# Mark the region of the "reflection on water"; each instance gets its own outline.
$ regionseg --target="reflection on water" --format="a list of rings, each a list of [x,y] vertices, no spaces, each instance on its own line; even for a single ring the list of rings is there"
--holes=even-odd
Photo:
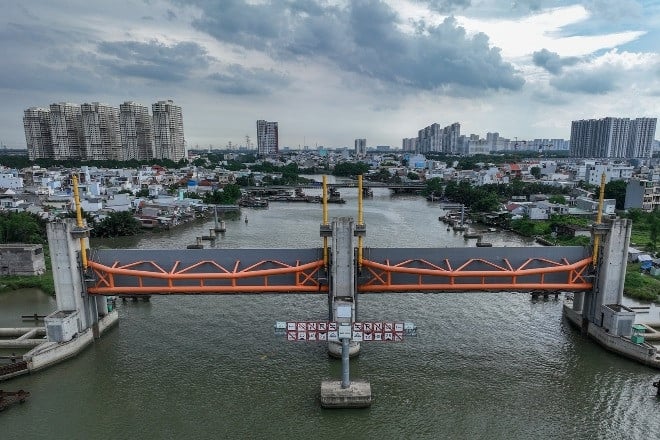
[[[660,373],[607,352],[570,327],[561,317],[561,301],[533,301],[525,294],[475,292],[429,294],[417,293],[360,295],[359,310],[361,320],[407,320],[416,322],[419,334],[400,343],[364,343],[362,354],[351,362],[351,377],[369,379],[375,403],[368,411],[321,410],[317,402],[321,379],[341,377],[341,362],[329,358],[323,344],[290,343],[272,334],[275,320],[323,320],[327,314],[327,300],[323,295],[183,296],[153,297],[150,303],[119,303],[120,325],[78,357],[53,368],[6,384],[31,391],[31,401],[2,415],[2,438],[161,439],[198,438],[330,438],[457,439],[651,439],[660,432],[660,404],[651,385]],[[390,197],[388,190],[376,190],[373,198],[365,199],[366,245],[374,247],[455,247],[475,245],[439,222],[439,206],[414,196]],[[272,203],[267,210],[243,209],[250,221],[227,220],[227,231],[214,245],[223,248],[320,247],[321,205]],[[94,246],[182,249],[209,230],[213,219],[162,232],[111,241],[96,241]],[[14,317],[20,312],[40,311],[53,305],[51,298],[0,294],[1,325],[17,325]],[[330,217],[357,216],[357,196],[346,188],[341,193],[347,204],[330,206]],[[505,246],[533,245],[516,235],[496,233],[488,241]]]

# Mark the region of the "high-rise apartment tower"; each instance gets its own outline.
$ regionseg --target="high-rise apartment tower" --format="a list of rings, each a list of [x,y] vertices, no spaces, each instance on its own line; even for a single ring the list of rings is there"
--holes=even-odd
[[[152,120],[149,114],[148,107],[128,100],[119,106],[119,118],[121,142],[123,147],[126,160],[136,159],[141,161],[154,159],[154,138],[153,133]]]
[[[364,158],[366,156],[367,146],[366,139],[355,139],[354,144],[355,148],[355,152],[356,157]]]
[[[33,107],[25,110],[23,120],[29,160],[46,158],[53,159],[53,151],[51,134],[50,129],[50,110],[45,108]]]
[[[83,144],[82,117],[80,105],[68,103],[55,103],[50,105],[50,128],[53,150],[53,158],[56,160],[64,160],[68,159],[79,160],[83,158]]]
[[[83,139],[84,137],[82,158],[88,160],[126,160],[122,150],[119,127],[119,113],[118,108],[96,102],[90,103],[85,103],[81,105]]]
[[[154,145],[154,157],[157,159],[170,159],[176,162],[185,157],[185,144],[183,128],[182,110],[180,106],[175,105],[171,99],[166,101],[159,101],[152,105]]]
[[[270,122],[263,120],[257,120],[257,138],[258,154],[262,156],[277,155],[279,150],[278,143],[278,122]]]

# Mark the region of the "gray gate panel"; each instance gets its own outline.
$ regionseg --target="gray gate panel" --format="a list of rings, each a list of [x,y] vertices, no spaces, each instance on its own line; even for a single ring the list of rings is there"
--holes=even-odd
[[[378,263],[394,265],[409,261],[406,267],[431,269],[430,264],[447,269],[456,270],[470,260],[479,259],[484,261],[473,261],[462,272],[477,271],[498,271],[493,265],[508,269],[507,260],[513,269],[517,269],[529,259],[544,259],[565,264],[575,263],[590,256],[590,251],[587,247],[575,246],[568,247],[512,247],[456,248],[367,248],[364,252],[364,258]],[[474,277],[467,276],[455,278],[454,284],[499,283],[512,281],[511,277],[483,277],[475,275]],[[419,280],[419,276],[415,274],[392,273],[392,282],[396,284],[416,284]],[[434,275],[423,275],[424,284],[449,284],[450,276]],[[544,283],[567,283],[567,273],[551,273],[544,275]],[[516,276],[516,283],[539,283],[539,275]],[[539,261],[532,261],[524,267],[530,269],[549,266]]]
[[[243,270],[261,262],[266,262],[260,265],[258,269],[270,269],[283,267],[279,263],[295,266],[297,263],[301,265],[322,259],[323,255],[322,249],[312,248],[310,249],[196,249],[174,250],[111,249],[93,250],[90,255],[90,260],[109,266],[116,264],[122,266],[133,263],[144,262],[138,265],[133,265],[132,269],[155,272],[156,268],[147,262],[155,262],[159,267],[168,272],[172,270],[178,260],[177,272],[202,261],[213,262],[232,272],[238,260],[237,270]],[[295,274],[273,276],[269,277],[269,285],[290,285],[295,283]],[[135,277],[115,276],[115,285],[123,287],[138,287],[138,281]],[[221,271],[208,262],[185,272],[189,273],[220,273]],[[143,279],[143,286],[166,286],[168,281],[161,279]],[[242,286],[263,285],[263,278],[238,280],[238,284]],[[203,282],[208,286],[223,286],[232,284],[229,280],[217,280],[208,279]],[[175,286],[199,285],[199,281],[193,280],[176,280]]]

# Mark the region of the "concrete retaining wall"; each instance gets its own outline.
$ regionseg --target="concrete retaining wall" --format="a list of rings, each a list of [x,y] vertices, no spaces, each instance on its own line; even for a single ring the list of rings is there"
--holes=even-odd
[[[0,275],[41,275],[46,271],[45,262],[42,245],[32,244],[0,244]]]

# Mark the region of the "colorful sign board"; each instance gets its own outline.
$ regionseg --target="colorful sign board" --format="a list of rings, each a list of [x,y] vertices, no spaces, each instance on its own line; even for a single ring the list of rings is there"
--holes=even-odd
[[[337,342],[344,338],[348,338],[356,342],[370,341],[385,342],[402,342],[404,334],[410,334],[410,327],[415,325],[410,323],[396,322],[356,322],[352,324],[329,321],[295,321],[293,322],[286,322],[285,331],[287,341],[296,341],[319,342],[332,341]],[[277,323],[282,327],[281,323]]]

